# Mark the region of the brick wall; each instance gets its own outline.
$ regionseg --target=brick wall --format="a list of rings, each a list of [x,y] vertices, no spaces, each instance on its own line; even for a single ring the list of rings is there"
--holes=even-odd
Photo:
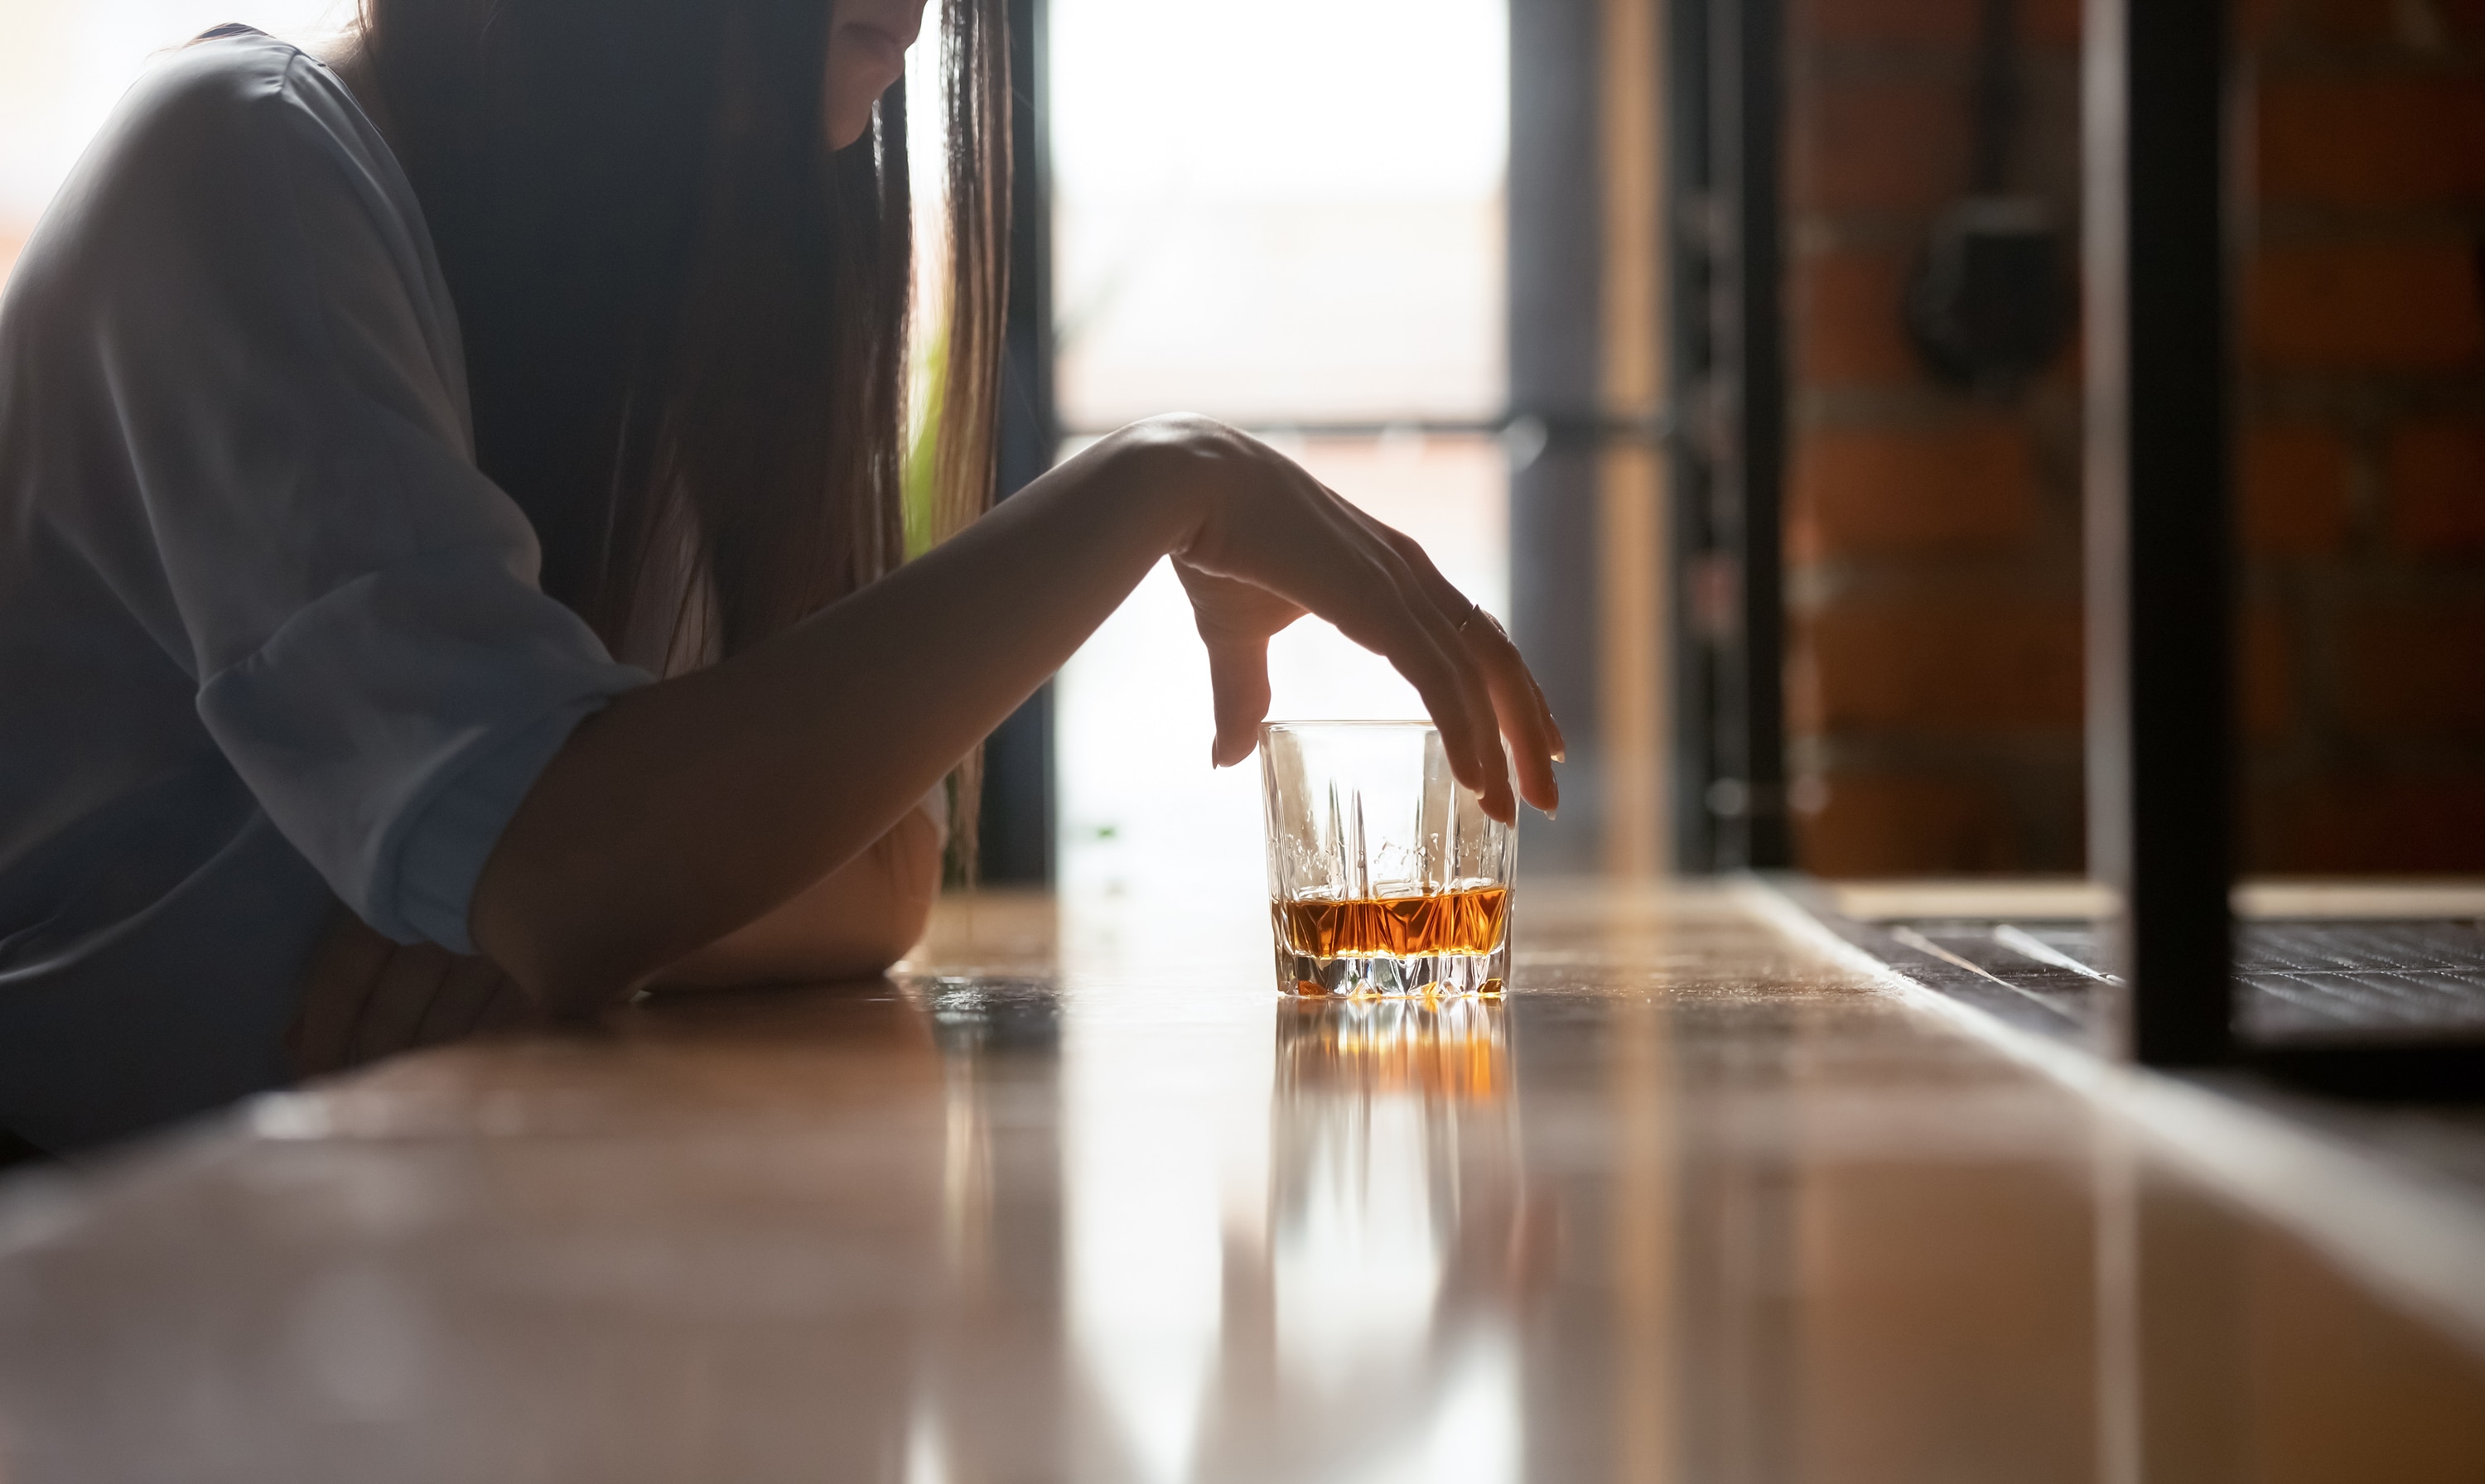
[[[2245,856],[2261,871],[2485,870],[2485,0],[2256,0],[2240,16],[2255,225],[2242,291],[2240,721],[2248,751]],[[1940,388],[1918,365],[1898,318],[1902,281],[1937,211],[1965,189],[1978,0],[1790,0],[1789,175],[1795,382],[1788,535],[1790,602],[1789,705],[1801,858],[1822,874],[2077,869],[2082,865],[2077,349],[2014,398],[1982,399]],[[2008,183],[2077,217],[2077,0],[2021,0],[2024,117]]]
[[[1825,874],[2077,869],[2081,854],[2078,380],[2070,356],[2007,403],[1944,390],[1923,371],[1899,322],[1902,285],[1938,212],[1967,190],[1979,0],[1790,0],[1789,160],[1793,393],[1788,543],[1790,633],[1789,698],[1798,848],[1805,866]],[[2079,193],[2076,0],[2021,0],[2023,113],[2007,184],[2048,199],[2072,222]]]
[[[2261,693],[2251,728],[2246,850],[2255,865],[2272,870],[2485,870],[2485,4],[2477,0],[2269,0],[2245,13],[2252,67],[2255,241],[2243,297],[2247,368],[2242,486],[2246,622]]]

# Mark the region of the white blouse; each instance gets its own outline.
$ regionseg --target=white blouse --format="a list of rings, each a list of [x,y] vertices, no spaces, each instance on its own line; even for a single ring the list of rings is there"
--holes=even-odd
[[[537,587],[538,543],[525,512],[476,468],[458,325],[413,189],[379,135],[335,74],[292,46],[231,26],[169,56],[130,92],[36,229],[0,301],[0,1124],[41,1145],[70,1147],[205,1107],[284,1078],[279,1052],[310,950],[338,899],[391,938],[472,952],[465,920],[478,874],[516,805],[581,718],[650,675],[615,661],[583,621]]]

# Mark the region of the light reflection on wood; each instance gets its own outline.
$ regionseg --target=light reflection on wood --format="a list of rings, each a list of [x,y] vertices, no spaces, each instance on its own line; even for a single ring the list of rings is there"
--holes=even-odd
[[[55,1183],[0,1187],[0,1466],[8,1479],[699,1478],[1280,1480],[1375,1476],[1909,1484],[1922,1479],[2472,1482],[2485,1474],[2485,1362],[2262,1216],[2221,1199],[2147,1140],[2120,1140],[2091,1102],[1814,957],[1716,891],[1589,892],[1535,884],[1513,991],[1499,1002],[1300,1004],[1271,994],[1259,946],[1166,966],[1137,949],[1056,968],[1048,902],[987,903],[943,929],[902,981],[643,1004],[590,1031],[425,1053],[264,1106],[251,1118]]]

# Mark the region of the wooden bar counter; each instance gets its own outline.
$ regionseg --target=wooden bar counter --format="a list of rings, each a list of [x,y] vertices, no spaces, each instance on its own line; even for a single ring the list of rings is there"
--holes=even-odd
[[[2366,1225],[2293,1221],[2264,1144],[2190,1144],[2144,1074],[2065,1071],[1935,1010],[1811,933],[1761,886],[1521,890],[1515,986],[1500,1002],[1357,1006],[1280,1000],[1256,903],[1183,917],[1138,904],[990,895],[950,903],[916,958],[887,982],[640,1002],[588,1032],[452,1047],[281,1096],[82,1168],[22,1171],[0,1181],[0,1477],[8,1484],[123,1481],[1261,1480],[2138,1481],[2485,1480],[2485,1347],[2454,1280],[2485,1258],[2476,1202],[2447,1187]]]

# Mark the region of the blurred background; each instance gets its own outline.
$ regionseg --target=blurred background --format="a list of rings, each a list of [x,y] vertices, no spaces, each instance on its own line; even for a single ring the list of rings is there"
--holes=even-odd
[[[353,0],[0,0],[0,31],[10,41],[0,52],[0,279],[4,277],[40,214],[111,108],[152,56],[220,23],[238,20],[311,46],[335,36],[355,14]]]
[[[1426,547],[1528,650],[1571,740],[1561,819],[1525,821],[1525,871],[1632,877],[1789,863],[1830,877],[2079,872],[2084,866],[2077,0],[1012,0],[1021,82],[1003,488],[1126,418],[1179,407],[1248,425]],[[1749,1066],[1716,1053],[1713,982],[1615,999],[1597,1065],[1539,1060],[1510,1027],[1529,1000],[1354,1021],[1294,1012],[1207,1088],[1164,1056],[1164,989],[1264,936],[1114,958],[1207,895],[1263,934],[1257,767],[1211,771],[1208,681],[1177,584],[1161,569],[992,744],[984,847],[991,878],[1074,887],[1060,954],[1084,1007],[1068,1016],[1034,980],[921,985],[942,1060],[941,1098],[942,1254],[978,1303],[1046,1346],[1061,1323],[1079,1369],[1031,1419],[990,1378],[1019,1351],[961,1343],[918,1375],[883,1368],[864,1387],[915,1386],[908,1477],[969,1477],[973,1439],[1013,1461],[1060,1415],[1106,1435],[1135,1476],[1181,1477],[1215,1440],[1268,1429],[1262,1392],[1308,1382],[1310,1440],[1375,1439],[1364,1479],[1549,1477],[1573,1440],[1524,1425],[1543,1390],[1599,1399],[1634,1476],[1781,1477],[1887,1457],[1894,1476],[1996,1439],[2084,1458],[2086,1415],[2054,1407],[2104,1374],[2089,1218],[1976,1144],[1912,1172],[1851,1141],[1806,1166],[1769,1138],[1712,1140],[1693,1118],[1705,1098],[1835,1084],[1857,1024],[1828,1000],[1790,1007],[1799,1056]],[[2485,869],[2485,0],[2243,0],[2235,33],[2242,213],[2237,610],[2247,871],[2402,874]],[[0,0],[0,273],[111,104],[153,54],[228,19],[314,44],[351,16],[350,0]],[[2348,1335],[2405,1404],[2424,1366],[2340,1326],[2245,1323],[2330,1282],[2287,1249],[2200,1243],[2224,1206],[2182,1218],[2211,1330],[2256,1336],[2270,1395],[2310,1395]],[[1383,666],[1315,624],[1273,648],[1276,715],[1406,715],[1414,698]],[[1525,1162],[1515,1086],[1609,1077],[1633,1176]],[[1557,1245],[1641,1277],[1607,1312],[1601,1288],[1545,1286]],[[1004,1052],[1059,1044],[1058,1147],[1029,1099],[1057,1095]],[[1647,926],[1621,925],[1609,949],[1635,963],[1692,962]],[[1850,1365],[1876,1384],[1838,1390],[1791,1430],[1788,1398]],[[2053,1388],[1998,1394],[1991,1333]],[[1670,1410],[1674,1365],[1724,1402]],[[1023,1174],[1058,1160],[1073,1198]],[[2308,1427],[2355,1411],[2278,1408]],[[2407,1445],[2444,1435],[2417,1410]]]
[[[1514,627],[1573,740],[1561,820],[1526,822],[1527,869],[1620,876],[1789,863],[1831,876],[2078,871],[2083,867],[2079,349],[2070,297],[2078,227],[2078,0],[1796,0],[1778,8],[1663,0],[1286,0],[1246,10],[1188,0],[1018,0],[1024,108],[1010,483],[1128,418],[1184,408],[1245,424],[1429,547],[1451,577]],[[2485,6],[2478,0],[2251,0],[2235,13],[2244,178],[2237,635],[2248,871],[2407,873],[2485,870]],[[1161,569],[996,744],[988,855],[997,880],[1055,880],[1109,894],[1249,890],[1259,877],[1256,768],[1211,772],[1207,681],[1177,588]],[[226,19],[314,42],[351,17],[350,0],[0,0],[0,269],[109,107],[150,54]],[[1964,367],[1922,310],[1947,240],[1977,202],[2004,202],[2052,245],[2060,333],[2037,324],[2001,373]],[[1406,715],[1414,698],[1382,665],[1313,624],[1275,646],[1277,715]],[[1745,84],[1783,91],[1776,133],[1751,133]],[[1765,65],[1747,78],[1710,76],[1721,36]]]
[[[1254,428],[1352,499],[1422,541],[1447,576],[1498,615],[1509,616],[1505,454],[1486,424],[1504,405],[1503,189],[1507,141],[1505,19],[1498,0],[1285,0],[1253,9],[1159,0],[1051,0],[1049,16],[1056,412],[1070,445],[1153,412],[1196,411]],[[1061,674],[1054,715],[1059,879],[1102,892],[1255,894],[1262,875],[1258,765],[1209,770],[1210,683],[1180,586],[1163,565]],[[1415,694],[1388,666],[1318,623],[1299,623],[1271,646],[1275,716],[1421,716]],[[1216,58],[1215,66],[1162,67],[1162,57]]]
[[[2485,869],[2485,315],[2480,314],[2479,229],[2485,226],[2485,11],[2473,0],[2252,0],[2233,9],[2235,139],[2240,163],[2237,671],[2243,786],[2240,869],[2260,873],[2453,872]],[[1993,7],[1961,0],[1804,0],[1789,10],[1788,269],[1791,465],[1787,489],[1788,709],[1798,859],[1821,874],[2078,870],[2082,864],[2078,346],[2074,341],[2014,391],[1963,391],[1931,372],[1896,309],[1934,224],[1977,171],[1976,52]],[[2019,97],[2001,187],[2047,203],[2066,228],[2076,224],[2080,9],[2075,0],[2019,0],[2010,48]]]

